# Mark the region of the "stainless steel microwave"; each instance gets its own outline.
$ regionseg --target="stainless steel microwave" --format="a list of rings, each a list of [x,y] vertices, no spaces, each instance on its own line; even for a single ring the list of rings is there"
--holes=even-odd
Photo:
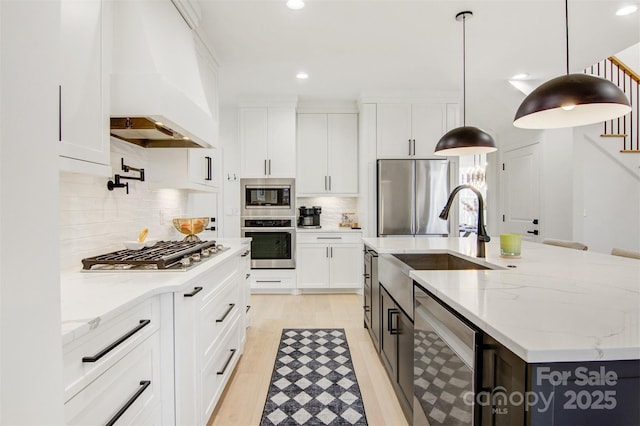
[[[295,217],[295,179],[273,178],[243,178],[241,181],[241,189],[242,211],[241,216],[246,217]]]

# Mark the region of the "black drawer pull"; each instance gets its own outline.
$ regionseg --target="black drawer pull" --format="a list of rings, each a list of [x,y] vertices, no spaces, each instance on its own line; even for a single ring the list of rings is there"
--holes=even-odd
[[[247,305],[246,308],[246,313],[248,313],[251,308],[251,305]]]
[[[233,304],[229,304],[227,311],[226,311],[222,317],[222,318],[216,320],[217,323],[223,322],[229,314],[233,309],[235,307],[235,303],[231,303]]]
[[[114,425],[117,421],[150,385],[152,381],[147,380],[143,381],[140,381],[140,387],[137,391],[125,404],[106,424],[106,426],[110,426]]]
[[[281,283],[281,280],[256,280],[256,283]]]
[[[182,296],[186,297],[193,297],[201,291],[203,290],[203,287],[199,286],[195,287],[191,293],[187,293]]]
[[[394,308],[390,309],[388,309],[388,322],[387,326],[388,332],[392,335],[396,335],[400,334],[398,328],[393,326],[393,315],[399,315],[399,310]]]
[[[150,324],[151,320],[146,319],[144,320],[140,320],[140,324],[133,329],[105,348],[97,354],[93,356],[83,357],[81,362],[95,362],[97,361],[121,344],[140,330],[146,326]]]
[[[236,351],[236,349],[232,349],[231,348],[230,353],[224,365],[222,370],[217,372],[217,375],[222,375],[224,374],[226,370]]]

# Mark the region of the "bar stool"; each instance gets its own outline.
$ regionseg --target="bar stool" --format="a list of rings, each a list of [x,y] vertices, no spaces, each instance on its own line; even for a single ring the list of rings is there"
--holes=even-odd
[[[588,250],[588,246],[580,242],[562,240],[552,239],[546,239],[541,242],[545,244],[580,250],[586,251]]]
[[[640,259],[640,252],[636,251],[619,248],[613,248],[611,252],[612,255],[631,258],[638,259]]]

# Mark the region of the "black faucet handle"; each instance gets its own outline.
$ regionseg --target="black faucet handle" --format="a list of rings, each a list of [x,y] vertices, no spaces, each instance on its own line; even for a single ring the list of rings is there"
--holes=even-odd
[[[480,241],[486,242],[490,242],[490,240],[491,240],[489,235],[478,235],[477,239]]]

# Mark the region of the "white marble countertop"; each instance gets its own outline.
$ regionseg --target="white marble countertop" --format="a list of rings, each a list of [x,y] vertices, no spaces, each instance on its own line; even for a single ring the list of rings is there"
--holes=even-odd
[[[518,260],[499,257],[499,237],[487,244],[486,257],[483,261],[475,257],[475,237],[464,238],[365,238],[363,243],[381,253],[450,253],[477,262],[504,268],[499,270],[433,271],[413,271],[409,274],[417,282],[527,362],[595,361],[640,359],[640,261],[611,255],[526,242],[522,242],[522,256]]]
[[[195,267],[186,271],[130,272],[83,272],[80,267],[74,271],[64,271],[61,275],[61,305],[62,339],[64,345],[85,334],[100,322],[109,320],[145,299],[157,294],[184,290],[191,280],[237,254],[243,249],[243,244],[249,244],[250,239],[221,239],[217,241],[229,249]]]

